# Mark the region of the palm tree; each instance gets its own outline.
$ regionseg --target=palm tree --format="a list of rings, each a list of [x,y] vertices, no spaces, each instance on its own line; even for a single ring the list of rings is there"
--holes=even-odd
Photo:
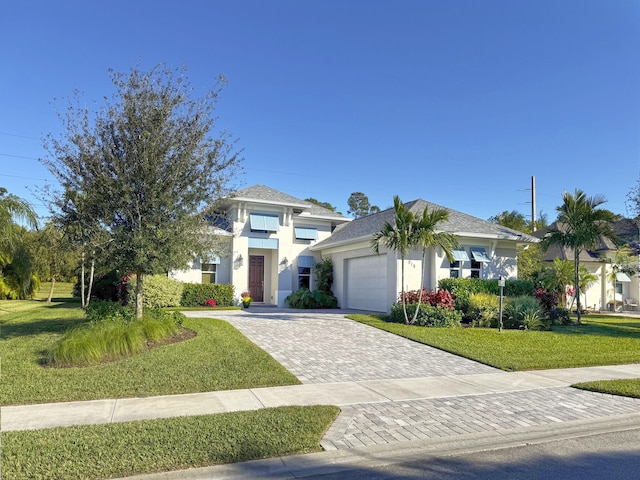
[[[589,198],[583,191],[576,189],[574,195],[565,192],[563,196],[563,204],[555,208],[559,213],[555,228],[551,229],[541,243],[545,249],[552,245],[571,248],[574,255],[574,285],[576,289],[577,309],[577,324],[581,323],[580,287],[579,282],[579,256],[583,249],[595,248],[606,239],[616,242],[617,238],[613,230],[614,214],[607,210],[598,208],[607,201],[601,194]]]
[[[37,224],[37,216],[28,202],[13,194],[9,194],[5,188],[0,187],[0,253],[5,254],[12,250],[18,237],[20,230],[14,220],[21,220],[30,226],[35,227]]]
[[[453,251],[459,244],[456,236],[450,233],[436,231],[439,224],[448,220],[448,212],[443,209],[436,209],[429,211],[426,205],[421,218],[416,218],[414,222],[413,233],[415,239],[422,248],[422,266],[420,291],[418,299],[418,304],[415,310],[411,323],[415,323],[420,308],[424,283],[425,269],[427,250],[432,247],[440,247],[449,261],[453,262]]]
[[[405,259],[409,251],[416,243],[416,237],[414,233],[415,223],[415,215],[405,206],[397,195],[394,198],[394,226],[388,222],[383,223],[382,230],[373,234],[372,246],[376,254],[379,254],[380,244],[391,250],[399,254],[401,259],[401,298],[405,319],[405,323],[409,323],[406,306],[404,277],[405,269],[404,270]]]

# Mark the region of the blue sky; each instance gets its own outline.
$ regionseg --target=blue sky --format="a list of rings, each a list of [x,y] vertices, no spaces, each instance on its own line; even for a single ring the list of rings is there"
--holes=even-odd
[[[159,63],[187,66],[187,74],[198,95],[211,88],[220,73],[229,79],[217,108],[218,126],[232,133],[243,150],[245,173],[239,180],[244,187],[261,183],[301,198],[311,197],[330,202],[345,214],[350,193],[360,191],[381,208],[389,207],[396,193],[405,201],[421,198],[483,218],[514,209],[530,215],[530,176],[536,176],[538,209],[553,219],[563,192],[580,188],[590,195],[603,194],[608,200],[604,207],[626,215],[625,198],[640,176],[640,2],[636,0],[294,0],[219,1],[113,0],[107,2],[23,0],[4,3],[0,20],[1,69],[0,82],[0,186],[33,202],[41,215],[47,210],[33,193],[53,176],[36,160],[44,156],[41,137],[62,131],[56,112],[63,110],[74,89],[82,90],[89,106],[113,92],[107,69],[125,72],[138,64],[145,70]]]

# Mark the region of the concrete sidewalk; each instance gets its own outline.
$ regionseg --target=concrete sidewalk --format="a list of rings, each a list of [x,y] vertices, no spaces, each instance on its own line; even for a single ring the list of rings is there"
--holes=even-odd
[[[468,397],[478,403],[477,398],[485,396],[495,402],[496,395],[516,394],[512,401],[521,405],[537,391],[546,390],[541,401],[544,405],[544,397],[557,396],[557,392],[576,382],[625,378],[640,378],[640,364],[521,372],[507,372],[433,377],[299,385],[137,398],[109,399],[91,401],[9,406],[0,409],[2,431],[26,430],[85,424],[98,424],[183,416],[210,414],[292,405],[337,405],[342,407],[372,405],[395,408],[389,403]],[[640,412],[640,401],[619,397],[569,390],[578,395],[597,396],[599,400],[609,399],[630,407],[628,412],[623,408],[619,413]],[[606,409],[599,406],[601,413],[606,413]]]

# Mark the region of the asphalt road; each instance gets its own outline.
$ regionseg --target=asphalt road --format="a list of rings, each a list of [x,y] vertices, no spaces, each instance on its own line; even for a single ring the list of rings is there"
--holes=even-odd
[[[308,479],[329,480],[393,480],[428,479],[446,480],[463,479],[486,480],[502,479],[517,480],[589,480],[593,479],[634,480],[640,479],[640,428],[626,431],[600,434],[519,446],[501,449],[467,453],[448,456],[426,456],[420,459],[415,459],[372,468],[362,468],[337,473],[304,477]]]

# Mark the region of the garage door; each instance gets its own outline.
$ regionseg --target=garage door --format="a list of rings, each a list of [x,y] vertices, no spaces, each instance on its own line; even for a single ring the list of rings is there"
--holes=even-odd
[[[388,308],[387,301],[387,257],[385,253],[380,255],[376,255],[347,259],[346,264],[346,308],[374,311],[386,312]]]

